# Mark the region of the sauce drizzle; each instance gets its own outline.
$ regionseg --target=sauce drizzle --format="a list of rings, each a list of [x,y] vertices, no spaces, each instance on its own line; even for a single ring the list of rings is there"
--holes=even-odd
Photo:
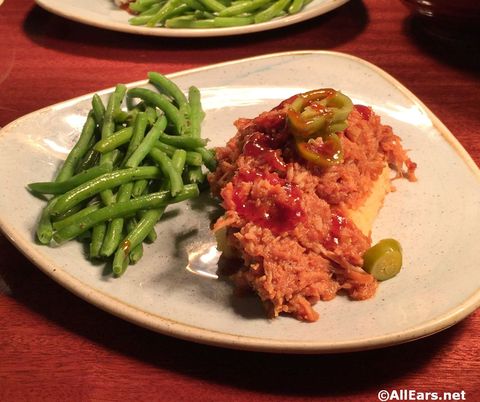
[[[294,229],[297,224],[303,220],[305,215],[301,203],[301,192],[296,186],[291,184],[280,178],[277,174],[273,173],[257,171],[246,171],[238,173],[233,182],[234,186],[233,199],[236,209],[239,215],[255,224],[269,229],[276,235]],[[266,180],[272,185],[271,190],[268,194],[259,198],[253,198],[250,193],[247,194],[243,191],[245,182],[255,182],[260,180]],[[274,188],[281,185],[281,188]]]
[[[370,108],[366,106],[362,105],[355,105],[354,107],[361,115],[364,120],[369,120],[371,116],[372,112]]]

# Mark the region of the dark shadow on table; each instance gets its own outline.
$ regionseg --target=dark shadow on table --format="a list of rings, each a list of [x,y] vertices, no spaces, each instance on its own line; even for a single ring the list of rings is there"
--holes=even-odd
[[[377,350],[352,353],[325,355],[287,355],[231,350],[201,345],[164,336],[135,326],[102,311],[76,297],[52,281],[31,265],[4,237],[0,236],[0,245],[5,251],[4,258],[0,263],[0,276],[10,290],[10,296],[27,308],[67,331],[71,332],[105,348],[154,366],[161,370],[168,370],[198,381],[207,382],[273,395],[307,397],[319,395],[334,396],[349,395],[356,392],[386,388],[395,381],[411,376],[452,348],[456,338],[462,331],[463,322],[442,332],[414,342]]]
[[[480,77],[480,27],[473,27],[460,29],[452,25],[444,24],[437,24],[427,19],[413,15],[405,19],[403,27],[404,33],[425,53],[443,63],[459,69],[476,77]]]
[[[179,62],[185,59],[200,65],[224,60],[225,55],[221,49],[236,49],[235,58],[247,57],[263,53],[309,49],[331,49],[351,40],[357,35],[361,33],[368,23],[368,14],[362,0],[352,0],[339,8],[313,19],[283,28],[250,34],[224,37],[200,38],[178,38],[145,36],[116,32],[85,25],[56,16],[36,6],[32,8],[24,22],[23,28],[29,38],[38,45],[46,48],[79,56],[107,59],[123,61],[131,61],[132,50],[138,50],[138,62]],[[163,50],[169,51],[167,60]]]

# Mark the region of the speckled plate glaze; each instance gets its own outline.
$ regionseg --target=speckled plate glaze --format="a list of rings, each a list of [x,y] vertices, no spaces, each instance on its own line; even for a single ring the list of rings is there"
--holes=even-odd
[[[202,343],[240,349],[292,353],[324,353],[370,349],[409,341],[429,335],[452,325],[464,318],[480,305],[480,272],[478,266],[480,235],[480,176],[479,169],[445,126],[408,90],[385,72],[361,59],[339,53],[316,51],[300,51],[261,56],[177,73],[170,76],[185,90],[192,84],[200,88],[206,113],[203,132],[213,146],[222,144],[236,132],[232,124],[237,117],[253,117],[293,94],[318,87],[332,87],[340,89],[358,103],[372,106],[402,139],[411,156],[418,164],[418,182],[396,181],[397,192],[389,195],[374,227],[373,241],[389,236],[398,239],[404,248],[404,268],[397,277],[381,284],[375,298],[355,303],[342,296],[315,306],[321,317],[316,323],[306,324],[287,317],[270,320],[266,318],[256,297],[233,297],[230,283],[215,279],[214,272],[192,272],[187,268],[188,258],[208,247],[212,239],[207,226],[217,207],[205,196],[196,201],[172,207],[164,222],[158,226],[158,241],[146,247],[145,256],[138,265],[130,267],[121,279],[114,279],[85,259],[81,245],[75,241],[57,248],[35,245],[34,229],[43,203],[25,190],[26,183],[49,180],[76,139],[89,109],[91,94],[43,109],[25,116],[3,128],[0,133],[0,174],[2,178],[2,190],[0,194],[0,227],[12,242],[45,273],[78,296],[117,316],[160,333]],[[99,92],[104,98],[112,89]],[[130,86],[146,85],[143,80]]]
[[[55,14],[85,24],[116,31],[152,36],[175,37],[206,37],[238,35],[257,32],[284,27],[310,19],[326,13],[344,4],[350,0],[314,0],[301,11],[296,14],[278,18],[264,23],[254,24],[245,26],[209,29],[184,29],[154,28],[130,25],[128,21],[131,15],[115,6],[113,0],[35,0],[39,6]]]

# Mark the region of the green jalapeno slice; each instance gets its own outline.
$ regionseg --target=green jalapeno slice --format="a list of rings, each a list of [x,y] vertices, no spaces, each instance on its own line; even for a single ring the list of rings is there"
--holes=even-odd
[[[353,108],[353,104],[350,98],[331,88],[324,88],[310,91],[300,94],[289,103],[286,112],[288,125],[291,133],[295,138],[296,147],[298,152],[304,159],[321,166],[331,166],[339,163],[343,160],[343,156],[340,140],[336,133],[344,130],[347,126],[346,119]],[[313,144],[309,140],[320,136],[324,139],[323,145]]]
[[[388,280],[398,274],[402,266],[402,249],[400,244],[397,240],[388,238],[390,239],[383,239],[366,251],[363,257],[364,261],[363,265],[363,269],[380,281]]]
[[[295,138],[296,149],[300,156],[306,160],[320,166],[327,167],[341,163],[343,160],[343,155],[340,138],[335,134],[330,134],[320,145],[316,142],[303,140],[299,138]]]

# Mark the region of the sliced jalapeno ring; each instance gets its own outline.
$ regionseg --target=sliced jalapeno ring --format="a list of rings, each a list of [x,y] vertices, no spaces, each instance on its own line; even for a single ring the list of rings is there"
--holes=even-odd
[[[288,109],[287,113],[289,128],[293,135],[307,139],[313,136],[317,133],[323,131],[326,123],[326,120],[324,116],[317,116],[307,120],[303,119],[300,113],[292,109]]]
[[[388,280],[396,275],[400,272],[402,265],[402,249],[400,243],[394,239],[383,239],[366,251],[363,257],[364,261],[363,265],[363,269],[380,281]]]
[[[346,129],[348,125],[346,122],[338,122],[340,123],[335,123],[328,125],[327,130],[328,133],[332,134],[340,132]]]
[[[297,151],[302,158],[320,166],[327,167],[341,163],[343,159],[343,155],[340,138],[335,134],[331,134],[324,140],[322,144],[317,144],[310,141],[306,141],[297,137],[295,140]]]
[[[297,96],[290,105],[290,108],[294,109],[295,111],[300,112],[310,103],[316,101],[320,101],[328,97],[335,95],[336,91],[331,88],[322,88],[324,89],[319,89],[308,91]]]
[[[330,88],[320,88],[322,89],[317,89],[305,92],[300,95],[306,102],[310,102],[314,101],[321,100],[334,96],[338,91],[334,89]]]
[[[341,93],[330,88],[325,88],[306,92],[297,96],[292,100],[287,109],[287,118],[291,131],[296,137],[311,138],[322,136],[341,131],[346,128],[346,120],[353,107],[352,101],[346,96]]]
[[[347,119],[349,115],[353,108],[353,103],[350,98],[346,96],[340,92],[338,92],[332,97],[328,98],[327,102],[327,106],[333,110],[332,122],[336,123],[337,122],[341,122]]]

